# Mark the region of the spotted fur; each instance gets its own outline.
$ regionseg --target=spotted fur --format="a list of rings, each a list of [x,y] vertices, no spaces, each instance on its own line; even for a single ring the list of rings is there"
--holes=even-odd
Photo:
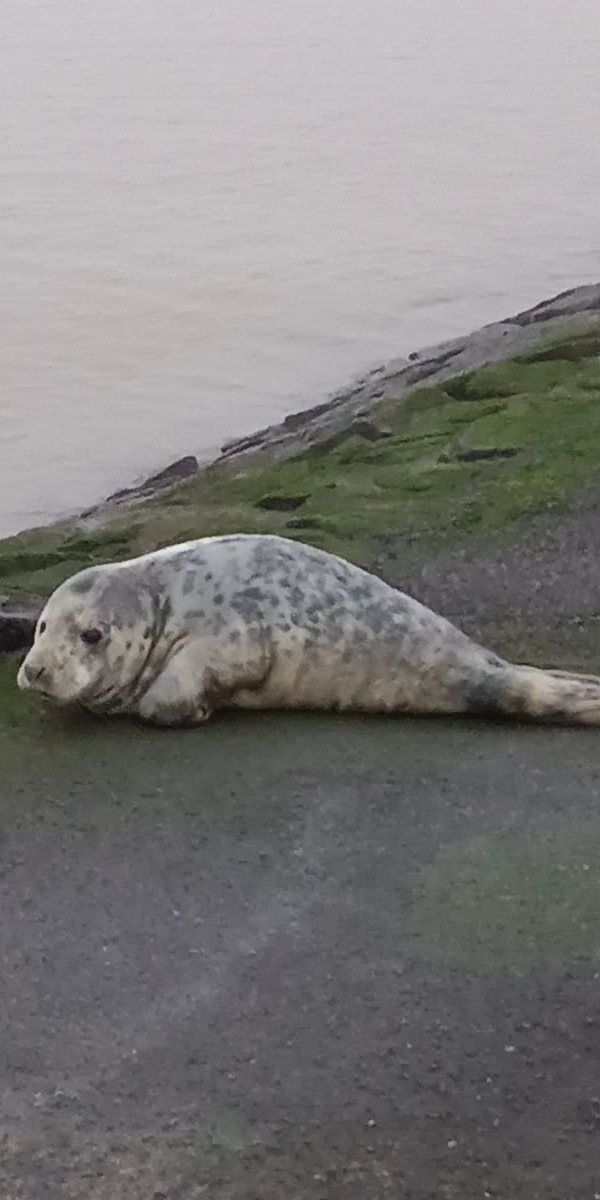
[[[79,704],[94,712],[136,715],[159,725],[199,725],[220,707],[267,708],[303,708],[439,714],[461,713],[600,724],[600,678],[514,666],[471,640],[443,617],[356,566],[316,548],[275,536],[238,535],[198,539],[121,563],[92,567],[67,580],[53,593],[40,616],[33,645],[19,671],[18,686],[36,690],[59,704]],[[86,644],[80,637],[92,628],[102,635],[95,645]]]

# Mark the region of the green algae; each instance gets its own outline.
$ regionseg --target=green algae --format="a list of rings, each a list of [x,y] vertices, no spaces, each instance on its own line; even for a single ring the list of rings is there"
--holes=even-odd
[[[533,514],[560,508],[597,476],[600,453],[600,332],[584,325],[571,337],[543,345],[527,356],[488,365],[431,386],[415,386],[398,399],[382,402],[374,417],[386,426],[387,436],[372,442],[354,435],[329,448],[309,451],[283,462],[230,463],[213,466],[168,494],[130,508],[117,509],[108,527],[83,532],[71,523],[29,531],[0,542],[0,587],[45,593],[75,571],[96,562],[122,558],[180,540],[223,532],[271,532],[306,540],[366,564],[373,540],[382,537],[419,538],[425,547],[434,549],[449,540],[509,530],[513,523]],[[307,496],[294,512],[283,511],[286,496]],[[283,498],[282,511],[261,508],[263,498]]]
[[[430,864],[421,870],[410,925],[424,952],[434,958],[474,968],[504,969],[510,966],[568,965],[578,962],[600,961],[600,826],[582,828],[508,833],[444,847]]]

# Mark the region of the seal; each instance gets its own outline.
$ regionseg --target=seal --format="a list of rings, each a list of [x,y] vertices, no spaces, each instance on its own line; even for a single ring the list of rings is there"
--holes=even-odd
[[[33,644],[19,670],[18,684],[60,704],[78,704],[95,713],[134,715],[162,726],[200,725],[218,708],[302,708],[410,714],[464,714],[600,725],[600,678],[511,664],[478,644],[440,615],[366,571],[318,548],[275,536],[238,534],[184,542],[131,560],[87,568],[57,587],[40,614]]]

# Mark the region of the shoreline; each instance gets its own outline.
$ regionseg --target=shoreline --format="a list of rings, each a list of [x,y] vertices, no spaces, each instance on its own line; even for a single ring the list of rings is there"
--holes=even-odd
[[[268,532],[309,541],[380,573],[395,575],[394,558],[401,552],[404,573],[414,555],[433,559],[447,545],[482,535],[485,543],[521,519],[554,510],[597,479],[596,443],[600,433],[598,365],[600,358],[600,282],[570,289],[511,317],[373,369],[317,405],[289,414],[280,422],[226,443],[217,457],[203,464],[188,454],[141,482],[117,491],[92,508],[0,540],[0,650],[17,650],[28,643],[44,599],[62,579],[95,562],[126,558],[188,538],[239,531]]]
[[[317,445],[326,448],[339,443],[345,434],[361,433],[360,422],[363,436],[369,437],[368,420],[380,404],[391,397],[398,398],[415,385],[436,382],[531,349],[546,335],[556,332],[562,322],[572,321],[600,311],[600,281],[567,289],[518,313],[479,327],[467,334],[422,348],[361,374],[317,404],[291,412],[282,419],[249,434],[226,440],[215,458],[199,459],[194,454],[185,454],[141,481],[119,489],[96,504],[63,519],[87,521],[109,515],[111,510],[124,503],[152,498],[214,467],[251,461],[257,464],[266,458],[277,461],[292,457]]]

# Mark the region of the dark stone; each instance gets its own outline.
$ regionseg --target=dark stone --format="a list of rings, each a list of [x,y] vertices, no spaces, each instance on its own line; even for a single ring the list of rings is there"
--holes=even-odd
[[[193,455],[187,455],[173,462],[156,474],[148,478],[141,486],[144,488],[160,488],[190,477],[197,473],[199,466],[197,458]]]
[[[190,454],[172,463],[156,474],[149,477],[139,485],[119,490],[107,497],[107,502],[115,502],[132,497],[150,495],[196,474],[200,468],[197,458]]]
[[[358,436],[370,441],[375,441],[392,436],[392,430],[386,427],[379,426],[372,420],[365,418],[360,418],[351,422],[348,428],[348,436]]]
[[[506,323],[515,324],[523,327],[529,325],[547,321],[556,316],[572,316],[582,312],[594,311],[600,308],[600,292],[597,285],[585,285],[581,287],[568,289],[547,300],[541,302],[526,310],[506,319]]]
[[[255,507],[268,511],[278,511],[283,512],[292,511],[303,505],[309,497],[309,494],[293,495],[277,495],[272,494],[264,496],[256,502]]]
[[[333,431],[329,436],[323,437],[309,447],[307,452],[313,457],[318,457],[340,446],[351,437],[359,437],[369,441],[376,441],[393,436],[393,431],[385,426],[381,426],[367,418],[357,417],[348,424]]]
[[[519,452],[519,447],[509,447],[501,448],[485,448],[477,449],[475,448],[463,451],[459,451],[456,456],[458,460],[468,462],[473,461],[495,459],[504,459],[516,456]]]
[[[28,649],[33,642],[35,628],[39,614],[45,602],[38,598],[25,599],[6,596],[1,596],[0,601],[0,652],[12,652]]]
[[[306,517],[302,518],[295,518],[286,522],[286,528],[290,529],[301,530],[318,529],[322,526],[320,522],[317,518]]]
[[[221,456],[226,457],[231,454],[236,454],[251,449],[259,447],[269,440],[275,428],[274,426],[269,426],[259,430],[252,434],[246,435],[240,438],[236,438],[230,439],[221,445]]]
[[[516,456],[519,452],[520,447],[492,447],[490,448],[474,448],[452,452],[442,452],[438,457],[438,463],[463,462],[469,462],[498,459],[506,459]]]
[[[297,429],[309,423],[317,417],[328,413],[331,407],[330,402],[324,402],[308,409],[293,413],[284,418],[283,427],[287,429]]]
[[[516,356],[515,361],[529,363],[549,361],[559,361],[578,362],[590,358],[595,358],[600,355],[600,333],[594,332],[578,336],[575,334],[570,338],[521,356]]]

